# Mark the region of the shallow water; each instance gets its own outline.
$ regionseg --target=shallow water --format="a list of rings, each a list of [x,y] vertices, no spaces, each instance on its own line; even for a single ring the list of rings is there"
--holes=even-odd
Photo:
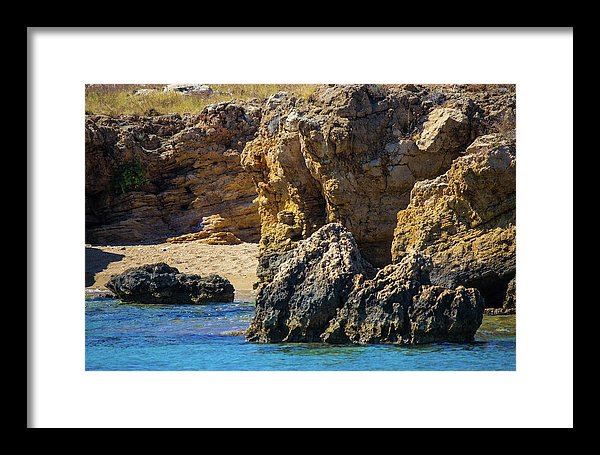
[[[441,343],[417,346],[372,345],[368,346],[334,346],[319,344],[261,344],[247,343],[242,335],[235,335],[236,331],[244,330],[248,325],[253,312],[253,302],[241,302],[194,305],[168,306],[123,304],[114,299],[92,298],[85,300],[86,346],[86,370],[147,370],[406,370],[516,370],[515,316],[486,316],[473,344]]]

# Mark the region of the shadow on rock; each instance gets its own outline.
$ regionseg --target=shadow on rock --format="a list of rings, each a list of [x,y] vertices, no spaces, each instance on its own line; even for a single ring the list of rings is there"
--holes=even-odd
[[[109,263],[119,261],[123,259],[125,255],[105,252],[97,248],[91,247],[86,247],[85,256],[85,286],[87,287],[93,285],[95,281],[95,274],[106,269]]]

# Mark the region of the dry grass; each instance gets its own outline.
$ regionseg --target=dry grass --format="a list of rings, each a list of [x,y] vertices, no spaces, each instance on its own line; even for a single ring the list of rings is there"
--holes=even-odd
[[[126,114],[141,115],[156,115],[174,113],[198,113],[207,105],[234,99],[248,100],[254,98],[262,100],[279,91],[286,91],[295,96],[307,99],[313,92],[317,86],[313,84],[209,84],[215,93],[205,96],[193,96],[170,92],[162,92],[163,84],[92,84],[85,87],[85,113],[90,114],[100,114],[115,116]],[[137,89],[155,89],[157,90],[143,95],[135,95]]]
[[[466,92],[474,93],[483,92],[491,92],[499,89],[514,92],[515,88],[514,84],[464,84],[462,86]]]

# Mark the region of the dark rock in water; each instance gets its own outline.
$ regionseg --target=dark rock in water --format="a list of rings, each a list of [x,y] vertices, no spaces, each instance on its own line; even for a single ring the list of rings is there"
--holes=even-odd
[[[274,277],[282,263],[286,261],[291,255],[291,250],[283,253],[276,253],[265,255],[259,256],[258,260],[257,273],[257,277],[263,282],[268,282],[272,281]]]
[[[476,288],[467,288],[460,286],[453,290],[437,286],[423,286],[408,313],[411,322],[410,343],[422,343],[435,342],[440,340],[457,342],[468,341],[473,341],[476,332],[483,320],[484,300]]]
[[[420,253],[410,253],[399,263],[389,265],[379,271],[373,279],[358,283],[355,289],[323,335],[323,341],[331,343],[385,343],[416,344],[441,341],[472,341],[475,333],[482,323],[484,304],[482,297],[476,289],[468,289],[461,286],[454,290],[430,284],[431,261]]]
[[[85,291],[85,295],[86,299],[89,298],[115,298],[115,297],[114,293],[108,290],[98,289],[87,289],[86,287]]]
[[[157,263],[129,269],[122,273],[112,277],[106,285],[122,301],[149,304],[195,304],[207,302],[231,302],[234,298],[234,286],[226,279],[217,275],[209,275],[205,279],[195,274],[181,274],[177,268],[171,267],[164,263]]]
[[[417,252],[407,254],[400,262],[389,265],[375,273],[371,265],[363,259],[351,233],[340,224],[333,223],[324,226],[297,247],[282,265],[271,282],[261,287],[256,299],[256,313],[246,334],[248,341],[265,342],[311,342],[322,341],[328,343],[394,343],[403,344],[445,341],[472,341],[482,321],[484,306],[483,299],[477,290],[461,287],[451,289],[431,285],[429,276],[432,266],[430,259]]]
[[[255,314],[246,335],[249,341],[266,342],[317,342],[338,308],[342,306],[353,285],[353,279],[371,267],[361,256],[355,241],[349,231],[339,224],[332,223],[321,228],[292,252],[288,260],[282,263],[270,283],[262,286],[257,294]]]
[[[330,343],[380,343],[384,342],[395,343],[409,338],[410,324],[407,312],[413,301],[413,296],[417,294],[422,284],[429,284],[429,271],[432,263],[420,255],[414,255],[398,264],[389,265],[379,271],[372,280],[358,280],[355,287],[348,297],[346,302],[329,325],[322,337],[323,341]]]

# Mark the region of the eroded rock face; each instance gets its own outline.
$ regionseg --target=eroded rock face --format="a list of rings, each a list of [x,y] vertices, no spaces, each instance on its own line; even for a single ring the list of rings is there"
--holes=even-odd
[[[406,344],[442,341],[471,341],[482,321],[484,305],[478,290],[461,287],[453,289],[430,285],[429,275],[432,267],[430,260],[419,253],[410,253],[398,263],[389,265],[377,272],[363,258],[350,232],[337,222],[322,227],[290,253],[289,259],[282,264],[270,283],[262,286],[256,300],[256,312],[247,332],[247,340],[258,342],[313,342],[366,344],[371,343],[389,343]]]
[[[514,150],[505,145],[499,145],[491,141],[487,147],[477,147],[470,153],[455,160],[448,172],[434,179],[417,182],[412,191],[410,203],[407,208],[398,212],[392,252],[394,261],[399,261],[412,251],[420,251],[432,258],[433,266],[431,280],[433,284],[451,287],[462,285],[476,288],[482,293],[489,308],[502,306],[508,283],[515,276],[516,264],[516,164]]]
[[[257,294],[255,314],[247,332],[248,341],[267,342],[317,342],[336,312],[343,304],[353,284],[353,280],[356,276],[367,272],[372,267],[363,260],[353,237],[345,228],[338,224],[328,224],[317,231],[292,252],[287,260],[281,264],[271,283],[262,287]]]
[[[419,253],[412,253],[396,264],[391,264],[380,270],[373,279],[358,282],[344,305],[322,335],[322,340],[329,343],[357,343],[361,344],[382,343],[415,344],[444,341],[454,341],[459,342],[472,341],[482,321],[484,306],[483,300],[477,290],[460,286],[454,289],[430,285],[430,273],[432,265],[429,259]]]
[[[117,118],[102,116],[86,116],[86,242],[95,244],[130,243],[175,237],[184,234],[203,232],[207,234],[229,233],[242,241],[259,241],[260,223],[257,209],[253,201],[257,194],[253,181],[240,165],[240,154],[246,142],[254,137],[260,120],[260,108],[250,103],[226,102],[206,107],[199,115],[169,115],[153,117],[122,116]]]
[[[184,234],[180,236],[173,237],[165,239],[167,243],[183,243],[193,241],[210,245],[234,245],[242,243],[242,241],[230,232],[219,232],[201,231],[196,233]]]
[[[455,152],[459,151],[466,142],[469,141],[470,136],[469,119],[463,112],[450,108],[437,108],[430,113],[427,120],[423,126],[423,131],[416,142],[417,148],[433,153],[441,153]]]
[[[408,312],[411,323],[410,336],[410,342],[419,344],[433,342],[441,340],[456,342],[473,341],[476,332],[483,321],[484,301],[477,289],[459,286],[455,289],[450,289],[439,286],[423,286],[413,305]]]
[[[308,101],[294,98],[282,93],[272,96],[263,107],[263,116],[257,137],[246,145],[242,157],[242,164],[253,176],[259,195],[257,200],[261,219],[260,256],[269,258],[259,268],[259,277],[266,282],[273,276],[267,264],[278,264],[277,256],[290,251],[324,224],[338,222],[351,231],[364,257],[379,268],[392,262],[390,249],[396,224],[396,213],[408,205],[411,191],[416,182],[443,174],[482,130],[484,110],[469,99],[445,97],[443,106],[432,102],[429,92],[415,87],[354,85],[335,85],[319,87]]]
[[[217,275],[213,275],[203,278],[195,274],[182,274],[179,270],[164,263],[157,263],[129,269],[122,273],[114,276],[107,282],[106,287],[112,291],[118,298],[126,302],[149,304],[198,304],[208,302],[229,302],[233,301],[235,291],[229,280]]]
[[[424,257],[420,255],[414,255],[401,263],[389,265],[379,271],[372,280],[358,278],[355,286],[348,296],[345,303],[323,333],[323,341],[331,343],[373,343],[386,342],[395,343],[409,340],[410,323],[407,311],[413,302],[413,297],[418,294],[421,286],[429,284],[429,272],[432,264]]]
[[[513,278],[508,284],[503,305],[503,309],[507,310],[516,309],[516,278]]]

